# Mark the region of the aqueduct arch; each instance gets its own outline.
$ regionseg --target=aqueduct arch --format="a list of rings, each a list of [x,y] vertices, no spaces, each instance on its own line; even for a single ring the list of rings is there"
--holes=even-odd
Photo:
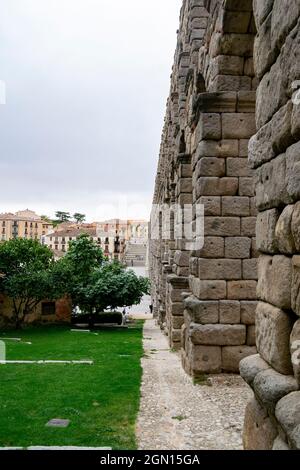
[[[201,250],[189,250],[185,239],[164,238],[165,225],[158,240],[151,240],[150,255],[155,313],[169,337],[170,345],[181,350],[183,366],[192,375],[222,372],[238,372],[240,359],[242,375],[254,390],[255,400],[248,406],[245,424],[245,448],[300,448],[300,370],[298,354],[300,339],[300,234],[300,108],[297,90],[300,78],[300,2],[296,0],[184,0],[180,18],[180,26],[168,102],[155,188],[153,220],[157,206],[165,204],[192,205],[203,204],[205,212],[205,243]]]

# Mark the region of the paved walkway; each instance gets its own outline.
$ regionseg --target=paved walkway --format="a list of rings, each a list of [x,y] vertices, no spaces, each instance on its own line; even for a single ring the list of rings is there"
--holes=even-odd
[[[204,450],[227,449],[242,449],[242,434],[243,419],[245,406],[253,394],[240,377],[226,375],[212,376],[209,380],[210,385],[194,385],[190,377],[185,374],[181,366],[180,357],[177,353],[171,352],[166,338],[155,324],[155,320],[149,320],[145,323],[144,332],[144,342],[145,356],[142,361],[144,373],[143,377],[141,406],[137,426],[139,449],[144,450]]]

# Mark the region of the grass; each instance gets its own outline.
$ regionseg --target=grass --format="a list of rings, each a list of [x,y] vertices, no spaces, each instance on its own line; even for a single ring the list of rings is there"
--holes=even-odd
[[[180,415],[172,417],[172,419],[180,421],[180,422],[187,419],[187,417],[182,415]]]
[[[211,384],[209,380],[209,375],[204,374],[200,374],[193,378],[193,383],[194,385],[207,386],[211,386]]]
[[[32,344],[6,342],[7,360],[77,360],[90,359],[95,361],[93,366],[84,365],[0,365],[0,446],[60,445],[111,447],[115,449],[136,449],[135,424],[139,406],[141,377],[142,373],[140,361],[143,354],[142,341],[142,322],[138,322],[133,329],[121,330],[101,330],[98,334],[70,332],[70,328],[53,326],[33,328],[21,331],[0,332],[0,336],[21,337],[23,342],[31,340]],[[52,418],[70,419],[69,428],[49,428],[44,425]]]

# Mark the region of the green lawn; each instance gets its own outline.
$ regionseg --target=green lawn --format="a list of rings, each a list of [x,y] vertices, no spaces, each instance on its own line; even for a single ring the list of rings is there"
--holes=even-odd
[[[0,336],[21,337],[23,341],[31,341],[33,345],[7,342],[7,360],[76,360],[89,359],[94,360],[94,365],[0,365],[0,446],[61,445],[109,447],[116,449],[136,449],[135,425],[140,399],[141,368],[140,360],[143,353],[142,342],[142,323],[138,322],[133,328],[121,330],[111,330],[99,331],[97,335],[90,333],[74,333],[65,327],[41,327],[20,331],[0,332]],[[70,419],[69,428],[49,428],[44,425],[52,418]]]

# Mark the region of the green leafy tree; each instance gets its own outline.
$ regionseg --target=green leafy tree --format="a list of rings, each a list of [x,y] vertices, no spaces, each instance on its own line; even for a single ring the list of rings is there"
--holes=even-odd
[[[132,270],[128,270],[119,262],[110,262],[105,258],[101,249],[92,241],[88,235],[81,235],[77,240],[70,243],[70,249],[64,258],[57,262],[58,274],[63,279],[59,282],[65,285],[65,290],[72,299],[73,306],[79,306],[82,311],[89,314],[100,313],[109,308],[114,309],[139,304],[144,294],[149,294],[149,279],[142,277],[138,277]]]
[[[132,270],[127,270],[119,263],[106,262],[101,267],[94,271],[90,281],[87,285],[78,285],[76,291],[74,298],[82,311],[91,314],[95,313],[98,314],[103,312],[108,309],[114,310],[115,309],[135,305],[140,303],[143,295],[149,294],[149,279],[137,276]]]
[[[87,284],[93,271],[101,265],[105,259],[101,248],[92,240],[88,234],[81,234],[77,239],[70,242],[68,251],[63,259],[63,260],[69,267],[73,274],[73,278],[78,281]]]
[[[12,299],[15,325],[18,329],[27,315],[29,315],[44,298],[49,298],[54,299],[59,297],[61,293],[53,281],[53,270],[54,262],[52,253],[47,247],[42,245],[37,241],[28,239],[14,239],[0,244],[0,270],[1,274],[0,281],[0,290]]]
[[[75,221],[79,224],[79,223],[83,223],[86,219],[86,215],[84,214],[78,213],[74,213],[73,218],[74,216]]]
[[[61,211],[57,211],[55,214],[56,217],[58,222],[61,223],[70,221],[71,217],[70,213],[68,212]]]

